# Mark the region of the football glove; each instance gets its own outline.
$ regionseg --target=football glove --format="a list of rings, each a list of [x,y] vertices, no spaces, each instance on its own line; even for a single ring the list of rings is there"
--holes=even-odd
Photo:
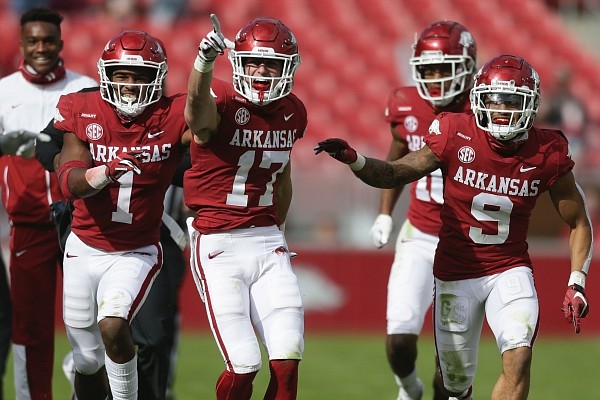
[[[45,142],[49,142],[51,137],[44,133],[39,133],[22,130],[17,130],[1,134],[0,135],[0,153],[6,155],[14,155],[26,158],[32,158],[34,155],[36,139]]]
[[[221,31],[220,24],[216,15],[211,13],[210,17],[213,25],[213,28],[200,43],[198,56],[201,61],[205,63],[213,63],[218,55],[222,55],[227,48],[233,48],[233,43],[224,37]]]
[[[376,218],[371,228],[370,233],[371,238],[374,244],[378,248],[385,246],[389,242],[389,238],[393,227],[393,221],[391,216],[387,214],[379,214]]]
[[[589,311],[588,301],[585,296],[583,287],[577,284],[571,284],[567,289],[561,310],[563,312],[564,316],[568,323],[572,323],[576,333],[580,333],[580,318],[586,317]]]
[[[142,150],[133,150],[126,152],[122,152],[107,164],[105,172],[110,179],[115,182],[123,175],[127,172],[131,171],[139,175],[141,172],[141,163],[140,159],[142,155]]]
[[[345,140],[336,138],[332,138],[324,141],[319,142],[318,144],[314,149],[316,155],[322,152],[327,152],[330,156],[339,161],[346,164],[351,164],[357,161],[358,156],[356,151],[352,148],[349,145]]]

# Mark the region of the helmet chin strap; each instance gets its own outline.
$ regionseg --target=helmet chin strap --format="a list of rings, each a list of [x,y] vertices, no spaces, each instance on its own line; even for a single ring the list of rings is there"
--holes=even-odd
[[[146,106],[139,106],[134,111],[133,107],[128,106],[122,107],[124,106],[115,106],[115,108],[120,116],[127,120],[131,120],[137,117],[138,116],[145,110]]]

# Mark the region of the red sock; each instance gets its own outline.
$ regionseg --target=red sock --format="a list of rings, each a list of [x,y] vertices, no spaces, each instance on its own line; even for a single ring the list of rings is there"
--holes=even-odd
[[[225,370],[220,376],[216,385],[216,396],[217,400],[249,400],[251,397],[253,389],[252,383],[258,371],[246,374],[238,374]]]
[[[298,372],[299,360],[271,360],[269,364],[270,372],[270,381],[265,395],[264,400],[296,400],[297,394]]]

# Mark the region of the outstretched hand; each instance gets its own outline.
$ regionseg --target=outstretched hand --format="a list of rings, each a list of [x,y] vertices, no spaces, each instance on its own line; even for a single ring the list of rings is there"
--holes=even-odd
[[[107,164],[106,174],[111,180],[116,182],[123,175],[127,172],[132,171],[136,174],[141,174],[141,163],[140,159],[142,155],[142,150],[133,150],[128,152],[122,152]]]
[[[320,142],[318,144],[314,149],[316,155],[322,152],[326,152],[332,157],[341,162],[347,164],[351,164],[357,161],[358,156],[356,151],[351,147],[349,145],[345,140],[337,138],[331,138]]]
[[[2,154],[20,156],[26,158],[33,158],[35,146],[36,139],[45,142],[50,142],[50,136],[44,133],[33,132],[24,130],[18,130],[0,134],[0,151]]]
[[[572,323],[576,333],[580,333],[580,319],[586,317],[589,311],[589,305],[582,286],[575,284],[568,286],[561,310],[563,312],[564,316],[568,323]]]

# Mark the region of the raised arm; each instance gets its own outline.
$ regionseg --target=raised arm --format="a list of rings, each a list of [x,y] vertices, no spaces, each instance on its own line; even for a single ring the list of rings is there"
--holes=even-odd
[[[368,185],[380,188],[392,188],[409,183],[418,179],[441,167],[441,160],[426,146],[419,150],[411,153],[395,161],[384,161],[371,158],[367,158],[359,154],[352,148],[348,144],[345,140],[339,139],[328,139],[319,143],[315,148],[315,155],[325,151],[332,157],[343,163],[348,164],[350,168],[356,176]]]
[[[220,116],[217,112],[216,104],[211,93],[210,87],[213,76],[213,68],[217,55],[222,55],[230,42],[226,40],[221,32],[219,22],[215,14],[211,14],[211,19],[213,23],[213,28],[201,42],[199,48],[199,52],[189,76],[187,100],[184,113],[185,119],[194,136],[195,142],[202,144],[208,142],[217,129],[218,124],[220,120]]]

